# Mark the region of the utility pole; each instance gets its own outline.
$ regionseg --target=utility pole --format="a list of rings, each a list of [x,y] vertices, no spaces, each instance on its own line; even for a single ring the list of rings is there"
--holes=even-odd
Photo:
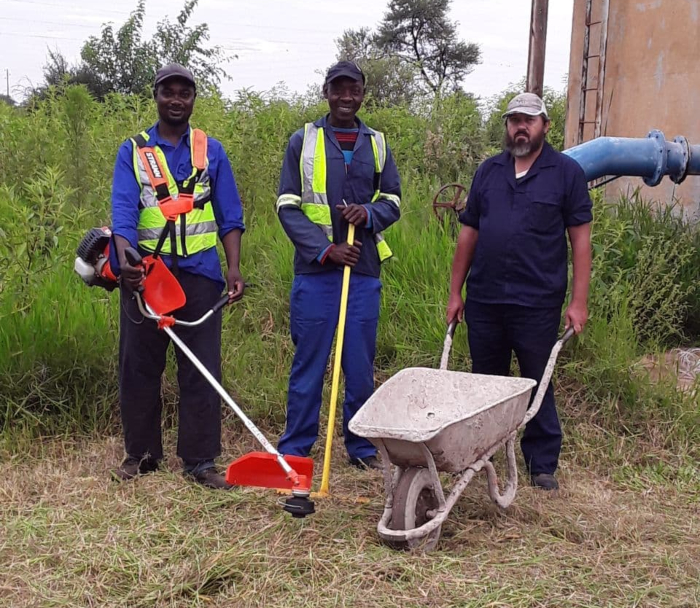
[[[541,97],[543,93],[543,88],[547,25],[548,8],[549,0],[532,0],[532,4],[527,72],[526,91],[534,93]]]
[[[8,98],[10,97],[9,78],[9,69],[6,68],[6,89],[7,93],[6,93]]]

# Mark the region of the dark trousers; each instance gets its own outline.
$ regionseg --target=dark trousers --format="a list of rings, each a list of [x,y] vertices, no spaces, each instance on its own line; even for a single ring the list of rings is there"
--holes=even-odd
[[[323,382],[338,320],[342,279],[342,272],[329,271],[324,273],[295,276],[290,299],[291,337],[296,348],[289,380],[286,429],[279,442],[278,450],[283,454],[307,456],[318,436],[320,410],[322,403]],[[379,278],[352,273],[351,277],[342,358],[342,368],[345,380],[345,398],[343,406],[343,429],[346,449],[351,458],[364,458],[376,454],[376,449],[369,441],[350,432],[347,423],[374,391],[374,361],[381,289]]]
[[[132,457],[160,460],[163,456],[161,429],[161,379],[166,363],[166,354],[170,341],[165,332],[158,329],[155,321],[143,319],[131,294],[121,292],[119,371],[120,406],[126,453]],[[177,363],[177,377],[179,388],[178,431],[177,454],[187,465],[215,459],[221,452],[221,412],[219,396],[189,360],[178,348],[174,346]],[[200,325],[192,328],[175,326],[174,330],[218,381],[221,376],[221,312]],[[177,318],[186,321],[196,320],[216,303],[221,293],[220,286],[209,278],[180,271],[178,279],[187,297],[186,305],[174,313]]]
[[[475,302],[468,299],[465,308],[465,318],[468,328],[468,338],[474,373],[509,376],[512,353],[516,355],[522,376],[540,381],[553,346],[556,341],[561,318],[561,308],[535,308],[513,305],[494,305]],[[527,468],[532,475],[543,473],[553,474],[557,468],[562,440],[562,432],[555,405],[553,386],[550,382],[538,413],[527,425],[521,440],[521,446]]]

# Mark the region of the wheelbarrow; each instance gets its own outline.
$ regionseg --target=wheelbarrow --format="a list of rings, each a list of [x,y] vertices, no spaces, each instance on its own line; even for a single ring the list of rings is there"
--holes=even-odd
[[[431,550],[437,546],[443,524],[452,508],[474,476],[481,470],[486,471],[489,496],[502,508],[507,508],[515,497],[518,481],[515,448],[517,434],[538,412],[551,378],[559,351],[575,332],[570,327],[553,347],[537,392],[529,408],[531,392],[537,382],[528,378],[482,375],[447,370],[447,363],[456,325],[454,321],[448,328],[439,369],[407,368],[397,373],[379,388],[350,421],[349,428],[353,433],[369,439],[381,453],[386,499],[383,514],[377,526],[379,537],[395,548]],[[508,477],[502,491],[491,457],[505,445]],[[441,483],[439,472],[456,474],[456,481],[447,497]]]

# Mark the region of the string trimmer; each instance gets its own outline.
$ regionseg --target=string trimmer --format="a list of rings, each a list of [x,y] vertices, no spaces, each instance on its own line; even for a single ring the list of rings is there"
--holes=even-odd
[[[139,309],[144,317],[156,322],[231,408],[267,452],[250,452],[233,462],[227,467],[226,480],[232,485],[291,490],[291,495],[284,502],[283,509],[296,517],[302,517],[314,513],[314,503],[309,499],[313,474],[313,462],[311,458],[295,456],[282,456],[245,414],[221,385],[173,330],[174,325],[193,327],[205,322],[228,303],[228,295],[224,295],[209,311],[196,321],[181,321],[169,314],[185,305],[186,297],[179,283],[160,257],[146,256],[142,258],[134,248],[128,248],[125,252],[128,263],[133,266],[142,266],[145,270],[145,277],[141,290],[134,293]],[[111,240],[111,231],[107,228],[99,228],[89,231],[78,248],[75,269],[88,286],[99,286],[111,291],[117,286],[117,280],[109,265],[109,244]]]

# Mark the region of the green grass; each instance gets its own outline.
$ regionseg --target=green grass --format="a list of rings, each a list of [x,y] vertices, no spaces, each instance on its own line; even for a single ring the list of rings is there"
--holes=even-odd
[[[242,488],[225,494],[205,490],[184,481],[174,458],[166,459],[163,471],[121,486],[110,480],[107,471],[122,457],[119,441],[113,438],[42,442],[0,464],[0,512],[4,532],[0,539],[0,566],[5,574],[0,589],[0,606],[192,607],[207,606],[276,606],[463,607],[692,607],[700,601],[697,534],[700,481],[696,465],[676,453],[660,468],[641,465],[634,449],[591,437],[584,417],[566,419],[567,440],[560,477],[563,489],[554,496],[521,485],[513,505],[505,511],[490,503],[482,476],[472,481],[446,521],[437,550],[429,554],[396,552],[380,543],[375,529],[382,510],[383,488],[379,475],[349,469],[338,453],[332,467],[331,498],[316,500],[317,514],[299,521],[280,511],[275,493]],[[253,447],[250,439],[225,427],[225,462]],[[641,437],[635,444],[658,462],[669,456]],[[579,440],[603,450],[599,455],[580,449]],[[175,437],[168,433],[165,447],[172,454]]]

